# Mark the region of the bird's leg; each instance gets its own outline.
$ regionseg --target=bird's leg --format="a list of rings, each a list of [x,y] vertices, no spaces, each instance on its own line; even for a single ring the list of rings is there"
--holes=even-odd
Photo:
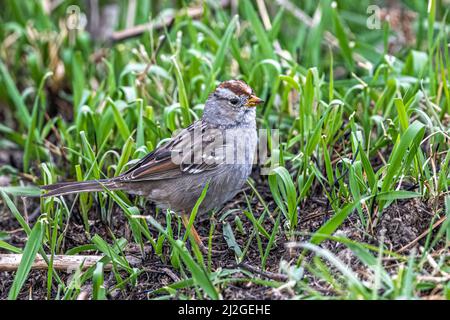
[[[211,249],[210,253],[208,248],[208,247],[204,245],[199,235],[194,226],[191,226],[190,230],[190,234],[192,234],[196,243],[203,254],[208,255],[209,253],[214,254],[212,255],[217,255],[225,253],[228,250],[217,250]],[[184,211],[181,215],[182,220],[183,224],[187,230],[189,226],[189,217]]]
[[[204,253],[208,251],[207,247],[204,245],[198,233],[193,225],[192,225],[190,229],[190,234],[192,234],[194,238],[195,241],[201,250]],[[182,221],[186,229],[187,230],[189,226],[189,217],[186,213],[182,213],[181,217],[182,219]]]

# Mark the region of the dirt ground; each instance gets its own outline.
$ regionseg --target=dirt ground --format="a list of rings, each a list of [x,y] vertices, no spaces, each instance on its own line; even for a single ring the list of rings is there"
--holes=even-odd
[[[421,234],[428,230],[433,216],[433,211],[429,204],[416,200],[404,200],[393,204],[384,212],[373,231],[364,229],[360,222],[357,212],[353,212],[340,227],[335,234],[354,240],[376,245],[382,240],[388,249],[394,251],[403,250],[403,255],[423,244],[426,237],[417,240]],[[107,226],[98,219],[92,218],[91,234],[99,234],[104,240],[111,240],[111,231],[116,238],[124,237],[130,241],[125,251],[126,255],[133,255],[141,259],[142,263],[139,267],[145,270],[139,277],[136,286],[129,285],[123,290],[114,290],[108,299],[147,299],[156,297],[147,294],[151,291],[180,280],[180,275],[169,263],[165,263],[157,256],[151,253],[150,244],[146,249],[146,256],[142,258],[138,247],[132,244],[132,239],[128,223],[118,208],[111,226]],[[279,233],[274,248],[270,254],[266,270],[260,272],[261,262],[256,240],[251,245],[242,267],[247,268],[257,277],[282,280],[287,277],[279,272],[280,260],[295,261],[299,253],[288,249],[284,246],[288,241],[283,233]],[[331,214],[325,198],[316,195],[300,207],[297,241],[304,241],[330,218]],[[224,299],[283,299],[290,298],[292,294],[246,282],[237,282],[223,287],[221,291]],[[236,268],[236,260],[234,252],[229,249],[223,236],[221,223],[217,222],[212,249],[222,253],[212,255],[213,270],[220,268]],[[47,279],[46,272],[32,270],[20,294],[20,299],[47,299],[46,283]],[[22,248],[26,240],[25,234],[11,215],[8,209],[0,205],[0,230],[6,231],[10,237],[8,242]],[[70,222],[64,245],[64,250],[89,243],[76,208]],[[337,242],[325,241],[320,245],[332,252],[355,271],[362,266],[347,247]],[[0,299],[5,299],[12,284],[14,274],[10,272],[0,272]],[[207,238],[211,222],[209,217],[200,217],[195,226],[202,237]],[[242,192],[230,203],[215,216],[216,222],[221,213],[231,208],[245,208],[245,198]],[[35,198],[26,204],[28,219],[34,223],[38,215],[38,203]],[[270,192],[263,180],[258,186],[258,190],[265,199],[270,199]],[[251,223],[241,212],[236,212],[241,218],[247,233],[253,230]],[[247,235],[235,232],[237,242],[242,248],[248,239]],[[115,280],[112,273],[105,273],[105,287],[114,286]],[[255,197],[252,204],[257,218],[264,210]],[[269,232],[274,227],[270,219],[265,219],[265,227]],[[234,227],[234,214],[225,219]],[[69,280],[70,274],[61,273],[61,278],[65,281]],[[81,289],[89,294],[90,290],[90,282]],[[195,290],[183,292],[188,296],[195,297]],[[150,205],[144,212],[151,213],[155,208]],[[234,277],[245,277],[244,273],[237,273]],[[56,296],[57,288],[53,287],[52,296]],[[276,204],[269,202],[269,208],[274,208]],[[327,290],[318,285],[318,290]],[[165,247],[167,253],[169,248]]]

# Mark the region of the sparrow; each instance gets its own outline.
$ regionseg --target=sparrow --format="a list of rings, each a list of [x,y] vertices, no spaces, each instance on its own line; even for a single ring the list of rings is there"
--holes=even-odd
[[[115,178],[77,182],[65,182],[47,185],[40,187],[47,192],[41,197],[59,196],[83,192],[100,192],[106,189],[123,191],[127,193],[146,197],[161,208],[184,214],[191,212],[206,186],[206,194],[198,210],[200,214],[216,209],[235,196],[241,189],[251,172],[257,143],[256,120],[256,106],[264,102],[254,94],[251,87],[242,80],[230,80],[220,83],[208,97],[204,107],[202,118],[181,131],[165,143],[148,154],[127,171]]]

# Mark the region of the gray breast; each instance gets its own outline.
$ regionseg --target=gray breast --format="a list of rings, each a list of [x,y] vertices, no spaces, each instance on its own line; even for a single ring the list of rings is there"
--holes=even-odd
[[[146,182],[143,194],[153,201],[160,207],[164,209],[169,208],[178,213],[184,212],[189,214],[200,196],[207,182],[210,182],[206,196],[199,209],[199,213],[203,213],[215,208],[218,208],[235,196],[241,189],[251,172],[256,145],[256,131],[254,128],[243,130],[226,130],[224,142],[224,152],[225,160],[212,170],[208,170],[198,173],[187,173],[178,178]]]

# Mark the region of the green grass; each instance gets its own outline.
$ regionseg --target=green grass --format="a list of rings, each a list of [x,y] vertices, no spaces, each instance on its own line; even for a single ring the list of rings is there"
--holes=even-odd
[[[45,277],[46,299],[77,299],[83,285],[92,286],[92,299],[110,299],[117,290],[124,294],[142,284],[147,266],[131,266],[126,257],[130,247],[136,246],[143,257],[149,254],[179,277],[168,285],[153,286],[146,292],[149,298],[222,299],[228,286],[248,283],[276,290],[285,298],[316,299],[386,299],[449,298],[450,184],[450,114],[448,34],[449,25],[446,1],[401,1],[401,7],[416,14],[416,22],[408,24],[417,41],[394,38],[406,30],[382,21],[380,30],[366,28],[368,2],[322,1],[291,1],[295,7],[310,17],[321,14],[322,19],[313,25],[298,21],[297,11],[280,7],[278,1],[267,3],[271,27],[262,21],[260,8],[252,1],[240,1],[235,15],[228,9],[208,10],[197,20],[179,14],[170,28],[146,32],[136,38],[114,43],[96,41],[85,31],[78,32],[73,44],[61,27],[69,1],[62,1],[51,13],[45,11],[41,1],[8,2],[0,15],[0,155],[19,152],[21,163],[0,161],[0,176],[9,179],[8,185],[0,186],[0,253],[24,253],[18,272],[8,274],[14,281],[5,298],[15,299],[24,294],[32,260],[40,253],[50,265]],[[266,103],[258,112],[259,129],[279,129],[280,145],[268,162],[277,167],[272,175],[249,179],[248,187],[230,209],[211,213],[203,232],[209,253],[201,252],[177,216],[149,207],[146,200],[107,190],[73,197],[21,200],[23,196],[38,194],[36,186],[63,180],[87,180],[118,176],[140,158],[171,137],[172,133],[201,117],[204,101],[219,81],[236,78],[246,80]],[[430,217],[415,237],[426,232],[417,245],[400,250],[406,244],[390,243],[377,233],[391,207],[424,204]],[[52,267],[54,254],[102,254],[102,262],[86,270],[77,270],[69,277]],[[133,24],[143,23],[170,8],[180,10],[172,1],[155,2],[139,0]],[[87,242],[70,248],[66,244],[72,226],[78,223]],[[14,244],[9,232],[11,223],[19,225],[28,241]],[[119,3],[118,30],[127,26],[127,4],[123,1]],[[227,249],[225,265],[213,252],[218,238]],[[305,222],[319,199],[317,224],[312,230]],[[112,263],[113,280],[106,281],[105,264]],[[119,234],[116,221],[126,224],[130,234]],[[27,218],[38,205],[41,213],[32,223]],[[199,225],[196,209],[190,215],[189,225]],[[339,253],[345,249],[355,259],[345,262]],[[106,226],[106,234],[97,234],[98,225]],[[342,230],[353,231],[360,235],[357,240]],[[77,214],[82,222],[74,221]]]

